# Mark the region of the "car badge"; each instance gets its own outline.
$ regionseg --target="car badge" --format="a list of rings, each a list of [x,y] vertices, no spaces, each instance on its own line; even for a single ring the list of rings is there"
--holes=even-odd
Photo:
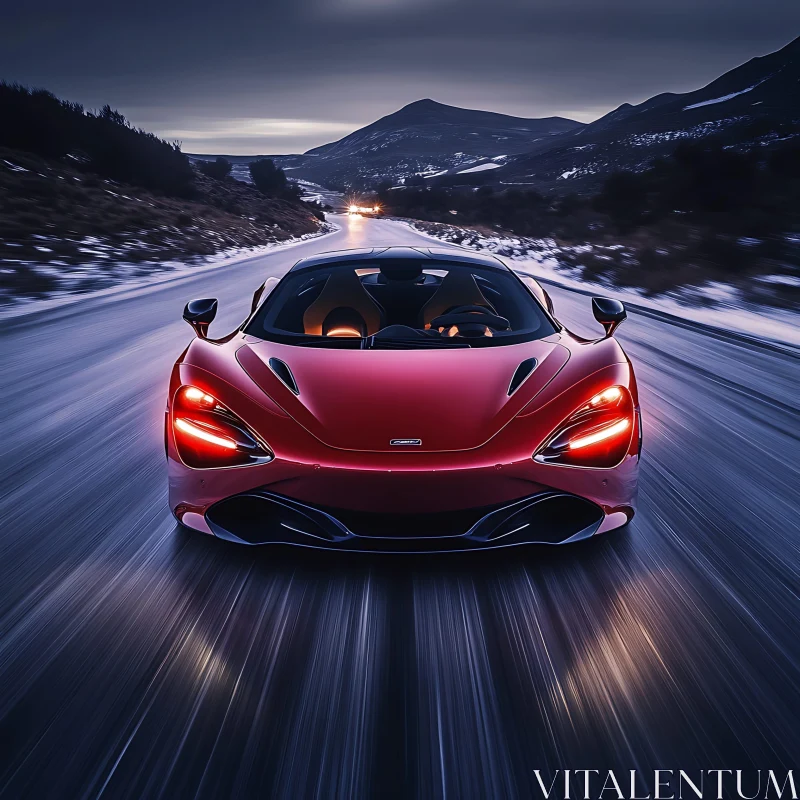
[[[415,438],[399,438],[390,440],[390,445],[395,446],[421,446],[422,442],[421,439]]]

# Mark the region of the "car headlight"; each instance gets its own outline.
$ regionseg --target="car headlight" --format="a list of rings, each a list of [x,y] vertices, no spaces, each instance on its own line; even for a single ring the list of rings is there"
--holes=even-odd
[[[614,467],[621,462],[629,448],[636,421],[636,412],[631,395],[626,387],[612,386],[597,394],[566,419],[548,438],[532,457],[539,463],[553,463],[571,466],[606,468]]]
[[[208,393],[194,386],[181,386],[176,394],[172,412],[172,421],[176,444],[180,457],[187,466],[197,468],[231,467],[266,463],[274,459],[273,451],[241,419]]]

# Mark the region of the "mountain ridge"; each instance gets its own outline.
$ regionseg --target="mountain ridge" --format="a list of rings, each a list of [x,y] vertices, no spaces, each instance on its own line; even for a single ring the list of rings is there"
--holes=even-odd
[[[743,97],[778,76],[782,77],[781,86],[785,86],[787,76],[790,83],[800,81],[800,36],[773,53],[755,57],[730,70],[696,90],[680,93],[663,93],[652,97],[637,105],[623,104],[615,110],[586,126],[580,134],[592,131],[597,125],[628,105],[631,112],[625,116],[628,121],[637,116],[636,124],[648,121],[652,124],[654,113],[660,114],[695,111],[702,107],[708,110],[696,115],[706,121],[728,117],[732,110],[742,110],[753,105],[754,96]],[[765,102],[764,94],[768,93],[770,102],[783,108],[783,97],[778,96],[777,87],[766,87],[754,97],[762,97],[760,104]],[[797,109],[800,113],[800,85],[797,85],[796,101]],[[780,74],[793,68],[789,75]],[[638,117],[645,112],[649,117]]]
[[[453,124],[472,125],[476,127],[502,127],[535,135],[572,130],[584,127],[582,123],[562,117],[554,116],[543,118],[523,118],[496,112],[464,108],[440,103],[429,98],[425,98],[408,104],[336,141],[306,151],[306,155],[322,154],[340,148],[341,144],[374,131],[393,129],[399,124],[406,126]]]
[[[657,157],[671,153],[680,141],[720,135],[728,146],[741,148],[770,142],[763,137],[789,135],[800,126],[800,36],[780,49],[736,66],[700,88],[685,93],[661,92],[637,104],[624,103],[587,125],[564,117],[529,118],[446,105],[430,98],[419,99],[339,139],[297,155],[273,157],[292,177],[343,190],[370,188],[384,182],[401,183],[413,175],[446,185],[517,184],[563,191],[582,191],[598,183],[614,169],[644,170]]]
[[[670,154],[680,142],[716,137],[727,147],[746,150],[756,146],[770,146],[786,137],[800,135],[800,36],[778,50],[752,59],[726,72],[698,89],[682,93],[660,93],[636,105],[625,103],[569,136],[555,137],[524,154],[516,155],[491,174],[491,182],[498,184],[528,184],[535,188],[582,192],[592,190],[614,170],[643,171],[657,158]]]
[[[345,189],[370,185],[386,180],[395,181],[413,174],[433,175],[477,166],[488,159],[503,159],[529,150],[538,140],[583,128],[583,123],[561,117],[525,118],[488,111],[460,108],[425,98],[412,102],[336,141],[308,150],[302,158],[278,159],[282,167],[293,171],[292,176]]]

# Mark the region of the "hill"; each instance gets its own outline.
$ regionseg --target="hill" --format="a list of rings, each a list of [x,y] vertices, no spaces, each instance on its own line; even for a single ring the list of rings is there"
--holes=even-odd
[[[699,142],[715,136],[726,147],[744,151],[758,147],[771,147],[800,133],[800,37],[779,50],[732,69],[702,88],[686,93],[660,93],[636,105],[625,103],[588,125],[560,117],[530,119],[445,105],[429,99],[414,102],[340,139],[302,154],[271,157],[293,177],[338,190],[362,190],[387,182],[402,184],[412,176],[421,176],[425,184],[441,186],[514,185],[566,193],[594,193],[614,170],[645,171],[656,158],[669,156],[680,142]],[[235,176],[246,178],[247,165],[254,157],[232,157]]]
[[[364,188],[388,180],[397,182],[416,174],[435,176],[454,170],[495,170],[513,155],[527,152],[537,143],[566,132],[573,132],[583,127],[582,123],[559,117],[530,119],[483,111],[459,108],[424,99],[410,104],[334,142],[313,149],[302,155],[270,156],[295,179],[302,179],[331,188],[343,190]],[[241,176],[248,162],[258,157],[230,157]]]
[[[211,179],[195,168],[177,146],[131,126],[124,117],[108,107],[97,113],[86,112],[81,106],[62,101],[47,92],[0,83],[0,262],[0,304],[22,296],[37,296],[56,291],[84,291],[105,286],[124,278],[237,248],[252,247],[320,231],[319,211],[303,202],[268,196],[232,178]]]
[[[528,184],[534,187],[583,192],[595,189],[614,170],[644,171],[657,158],[670,154],[680,142],[702,141],[715,136],[724,146],[742,151],[763,147],[772,147],[800,133],[800,36],[778,51],[752,60],[730,71],[698,90],[682,94],[662,93],[636,105],[625,104],[579,130],[559,137],[513,158],[486,178],[494,184]]]

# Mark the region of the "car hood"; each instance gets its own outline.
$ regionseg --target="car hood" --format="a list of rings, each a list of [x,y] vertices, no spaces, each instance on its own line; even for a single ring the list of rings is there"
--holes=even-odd
[[[569,350],[556,342],[557,336],[517,345],[463,349],[395,350],[346,350],[293,346],[261,341],[244,344],[236,353],[237,360],[254,382],[293,419],[326,445],[339,449],[379,452],[411,450],[433,452],[468,450],[484,444],[510,421],[556,376],[569,358]],[[520,362],[534,357],[538,364],[532,373],[510,397],[507,390]],[[299,394],[293,393],[268,365],[273,357],[282,360],[292,372]],[[419,440],[420,444],[391,444],[398,439]]]

